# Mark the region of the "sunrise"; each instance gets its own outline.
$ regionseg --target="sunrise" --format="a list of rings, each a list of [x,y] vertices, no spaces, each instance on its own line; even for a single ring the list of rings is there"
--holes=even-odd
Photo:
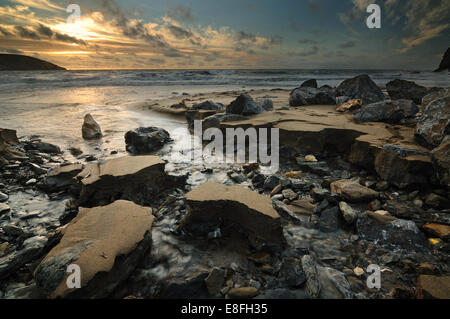
[[[379,301],[381,307],[366,306],[367,311],[390,311],[385,302],[400,307],[399,299],[415,299],[406,308],[422,307],[423,299],[450,299],[450,4],[449,0],[146,0],[0,0],[0,306],[5,310],[6,300],[30,299],[53,310],[58,300],[75,299],[57,315],[87,310],[82,299],[122,300],[97,306],[99,310],[126,311],[126,317],[139,307],[148,314],[179,318],[280,317],[288,310],[300,317],[309,306],[314,313],[326,308],[356,315],[353,306],[367,299]],[[37,310],[14,302],[15,311]],[[332,298],[349,302],[327,305]],[[437,310],[436,302],[428,310]]]

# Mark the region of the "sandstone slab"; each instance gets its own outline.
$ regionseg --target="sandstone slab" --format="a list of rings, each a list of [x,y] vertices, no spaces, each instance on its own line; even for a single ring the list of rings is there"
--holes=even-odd
[[[91,208],[82,208],[76,218],[64,229],[62,238],[59,244],[52,249],[39,265],[35,273],[36,282],[39,288],[51,297],[100,298],[106,297],[122,282],[127,278],[134,269],[136,264],[151,245],[151,235],[150,230],[154,219],[151,208],[142,207],[128,201],[119,200],[107,206]],[[66,270],[71,263],[80,266],[81,276],[81,289],[68,288],[66,281],[68,274]]]

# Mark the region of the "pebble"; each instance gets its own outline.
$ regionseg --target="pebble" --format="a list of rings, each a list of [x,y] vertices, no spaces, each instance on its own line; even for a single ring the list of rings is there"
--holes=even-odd
[[[308,155],[306,156],[305,157],[305,161],[308,162],[318,162],[318,161],[314,155]]]
[[[9,196],[6,194],[2,192],[0,192],[0,202],[4,202],[9,199]]]
[[[34,179],[31,179],[26,182],[26,186],[33,185],[37,183],[37,180],[33,178]]]
[[[355,267],[353,271],[355,275],[359,277],[363,275],[365,273],[363,268],[359,267]]]
[[[10,209],[9,205],[8,205],[5,203],[0,203],[0,213],[8,212]]]

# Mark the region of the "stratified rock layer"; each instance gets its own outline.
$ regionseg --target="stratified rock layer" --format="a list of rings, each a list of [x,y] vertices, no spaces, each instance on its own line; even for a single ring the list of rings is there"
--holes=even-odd
[[[283,239],[279,215],[272,206],[270,198],[239,186],[228,186],[212,182],[207,182],[185,195],[189,209],[188,214],[182,222],[183,227],[188,227],[193,224],[218,221],[220,219],[238,224],[255,237],[265,240],[281,243]]]
[[[128,201],[117,201],[109,205],[90,209],[82,208],[77,216],[64,231],[63,236],[59,244],[52,249],[39,265],[35,273],[36,282],[39,288],[51,297],[100,298],[106,297],[122,282],[130,275],[139,260],[151,245],[151,235],[150,230],[154,219],[151,208],[142,207]],[[74,264],[80,266],[81,282],[81,288],[77,289],[68,287],[66,281],[69,274],[65,271],[70,264]]]

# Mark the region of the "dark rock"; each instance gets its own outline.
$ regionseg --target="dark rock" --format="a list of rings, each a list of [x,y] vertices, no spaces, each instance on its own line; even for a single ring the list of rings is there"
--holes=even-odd
[[[268,290],[254,298],[255,299],[271,300],[286,299],[297,299],[297,295],[291,291],[287,289],[281,288],[276,288],[278,289]]]
[[[383,93],[379,87],[375,84],[368,75],[361,75],[344,81],[337,87],[336,92],[336,96],[347,96],[351,99],[358,99],[362,100],[363,104],[369,104],[378,102],[382,101],[386,98]]]
[[[82,136],[83,138],[88,140],[93,139],[98,139],[102,137],[102,133],[101,129],[99,125],[90,114],[86,114],[84,118],[84,122],[82,126]]]
[[[82,171],[83,167],[81,164],[71,164],[69,165],[61,166],[51,169],[47,174],[47,176],[42,183],[38,185],[39,188],[50,191],[57,191],[66,190],[70,188],[75,182],[74,177]]]
[[[445,97],[439,98],[426,105],[423,110],[423,114],[418,120],[415,132],[415,139],[417,143],[430,149],[438,147],[441,143],[446,135],[450,135],[450,95]]]
[[[36,149],[43,153],[56,154],[62,153],[59,147],[55,145],[49,143],[43,142],[39,142],[33,145],[37,148]]]
[[[442,209],[449,208],[450,206],[450,200],[442,196],[432,193],[425,197],[425,203],[429,206],[436,209]]]
[[[257,104],[250,95],[246,94],[241,94],[240,96],[229,105],[227,106],[226,111],[227,114],[232,114],[245,115],[243,116],[249,115],[253,115],[261,113],[264,111],[262,107]]]
[[[223,109],[224,105],[220,103],[216,103],[212,101],[206,101],[201,103],[195,104],[190,108],[193,110],[209,110],[218,111]]]
[[[303,82],[300,86],[301,87],[307,87],[314,88],[318,88],[318,85],[316,80],[314,79],[309,79],[311,80],[307,80]]]
[[[320,281],[319,280],[319,276],[315,260],[311,255],[305,255],[301,258],[302,264],[302,268],[305,274],[306,278],[306,290],[310,296],[310,297],[315,299],[319,297],[321,289]]]
[[[318,105],[335,105],[335,94],[333,89],[327,86],[324,86],[320,88],[305,87],[301,87],[296,89],[291,92],[289,102],[290,106],[295,106]]]
[[[126,150],[130,153],[136,155],[144,154],[148,154],[156,151],[160,149],[167,143],[171,141],[169,133],[165,130],[160,128],[154,127],[141,127],[133,131],[128,131],[125,135]]]
[[[264,189],[271,190],[273,190],[280,182],[280,178],[275,175],[271,175],[265,179],[264,185]]]
[[[356,226],[360,238],[370,243],[373,243],[391,249],[400,248],[413,251],[425,249],[427,242],[425,236],[420,231],[415,223],[411,221],[400,219],[395,220],[382,224],[367,216],[363,216],[358,219]]]
[[[436,72],[445,71],[445,70],[449,71],[450,69],[450,48],[448,48],[444,55],[440,64],[437,70],[434,71]]]
[[[17,71],[40,70],[66,70],[65,68],[61,67],[49,62],[32,57],[23,55],[11,54],[0,54],[0,70],[5,71],[7,70],[12,71]]]
[[[191,299],[199,298],[206,294],[206,289],[205,280],[209,275],[207,271],[195,272],[197,273],[190,274],[184,279],[178,279],[169,281],[167,286],[159,297],[166,299],[176,299],[187,298]]]
[[[413,117],[420,109],[415,105],[413,101],[409,100],[395,100],[393,101],[387,101],[379,102],[363,106],[363,107],[355,112],[355,121],[359,123],[368,122],[378,122],[397,123],[404,119]]]
[[[207,278],[205,278],[205,283],[208,290],[211,295],[214,296],[218,295],[224,283],[225,275],[225,270],[216,267],[212,269]]]
[[[8,200],[9,196],[6,194],[2,192],[0,192],[0,202],[4,202]]]
[[[289,257],[291,258],[285,258],[281,267],[279,274],[279,278],[283,281],[286,286],[294,288],[300,286],[306,282],[306,277],[302,267],[300,259]]]
[[[209,128],[219,128],[221,123],[231,122],[236,121],[240,121],[248,119],[248,118],[242,115],[234,114],[226,114],[221,113],[217,114],[211,115],[205,118],[202,122],[202,129],[205,130]]]
[[[434,169],[441,184],[450,188],[450,137],[448,134],[443,140],[440,146],[436,148],[431,152],[432,156],[432,160]]]
[[[273,101],[269,99],[265,99],[261,101],[257,101],[257,104],[263,109],[266,111],[272,111],[274,109],[273,102]]]
[[[321,231],[329,233],[330,232],[336,232],[340,227],[340,212],[338,207],[332,207],[334,208],[327,209],[321,212],[319,226]]]
[[[394,100],[407,99],[412,100],[416,104],[421,104],[423,97],[428,93],[428,89],[415,83],[410,81],[396,79],[386,84],[386,88],[390,97]]]

